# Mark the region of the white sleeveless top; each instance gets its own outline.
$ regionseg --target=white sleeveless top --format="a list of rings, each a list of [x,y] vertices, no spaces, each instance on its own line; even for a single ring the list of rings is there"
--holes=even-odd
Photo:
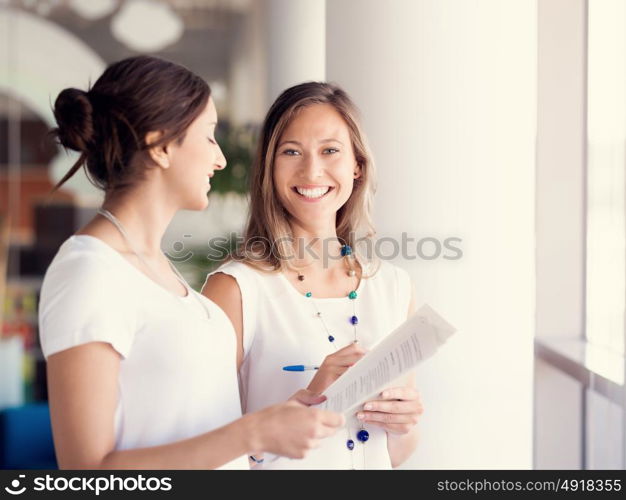
[[[350,322],[353,312],[358,317],[357,336],[360,343],[366,350],[406,320],[411,296],[410,279],[405,271],[387,262],[382,262],[379,270],[373,277],[361,280],[354,305],[349,298],[308,298],[295,289],[283,273],[262,273],[240,262],[229,261],[214,272],[222,272],[235,277],[240,288],[243,304],[243,332],[244,358],[240,374],[240,387],[244,412],[252,412],[286,400],[300,389],[306,388],[316,371],[290,372],[281,369],[289,365],[320,365],[326,356],[350,344],[354,339],[354,328]],[[347,428],[339,430],[334,436],[322,440],[319,448],[312,450],[304,460],[281,458],[272,461],[266,460],[262,467],[266,469],[387,469],[391,467],[387,446],[386,432],[378,427],[364,425],[371,438],[364,444],[355,439],[361,425],[353,418]],[[335,340],[332,345],[325,330],[316,314],[315,305],[322,314],[325,322]],[[349,438],[356,444],[351,452],[346,445]]]
[[[90,342],[107,342],[121,355],[118,383],[119,390],[114,425],[116,451],[161,445],[193,437],[220,427],[241,416],[236,369],[236,341],[231,322],[218,306],[193,290],[185,297],[178,297],[155,283],[102,240],[88,235],[71,236],[63,243],[46,273],[42,287],[39,311],[40,334],[43,353],[46,358],[55,353]],[[249,469],[247,457],[242,456],[222,467]],[[210,318],[202,304],[208,308]]]

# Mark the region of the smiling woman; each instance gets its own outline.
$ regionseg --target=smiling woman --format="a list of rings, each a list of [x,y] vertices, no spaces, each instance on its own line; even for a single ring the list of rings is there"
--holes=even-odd
[[[323,212],[335,219],[331,233],[341,241],[355,248],[358,239],[362,242],[373,237],[374,229],[370,214],[376,176],[375,165],[361,125],[357,108],[343,89],[328,83],[309,82],[287,89],[274,103],[268,112],[263,125],[259,144],[251,173],[251,196],[249,218],[244,237],[247,242],[254,239],[273,242],[272,252],[256,251],[255,247],[244,246],[239,249],[238,258],[250,257],[248,263],[262,270],[267,264],[277,269],[291,266],[291,261],[284,258],[296,251],[291,243],[292,229],[285,212],[285,203],[322,199],[324,203],[315,203],[306,209],[311,211],[291,214],[293,220],[307,219]],[[329,175],[329,166],[334,169],[332,182],[320,183],[319,174]]]
[[[405,320],[415,309],[409,277],[406,272],[389,263],[368,262],[353,248],[359,237],[373,238],[373,230],[370,219],[370,206],[374,183],[374,166],[354,105],[346,93],[334,84],[311,82],[285,90],[270,109],[264,123],[256,159],[252,169],[251,207],[243,245],[230,260],[207,279],[203,293],[222,307],[234,325],[238,340],[238,356],[244,411],[251,412],[280,400],[295,387],[308,384],[308,389],[316,393],[322,392],[373,345]],[[341,469],[388,468],[401,464],[415,448],[417,436],[416,422],[423,409],[411,376],[388,396],[370,402],[344,430],[332,438],[320,440],[319,446],[302,461],[253,457],[256,467]],[[249,242],[270,242],[270,252],[256,246]],[[309,369],[292,371],[294,365],[303,365]]]

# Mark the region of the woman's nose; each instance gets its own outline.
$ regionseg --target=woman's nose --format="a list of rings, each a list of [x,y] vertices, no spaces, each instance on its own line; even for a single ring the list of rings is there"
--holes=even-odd
[[[219,152],[215,160],[215,168],[218,170],[222,170],[226,167],[227,163],[227,161],[222,151],[220,146],[218,144],[218,148]]]
[[[321,161],[314,155],[308,154],[310,155],[305,155],[303,163],[304,163],[303,167],[305,172],[305,176],[312,179],[320,177],[323,175],[323,165]]]

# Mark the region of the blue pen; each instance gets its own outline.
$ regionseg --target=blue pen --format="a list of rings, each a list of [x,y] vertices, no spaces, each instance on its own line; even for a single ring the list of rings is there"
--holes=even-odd
[[[291,365],[289,366],[285,366],[282,368],[284,371],[301,372],[301,371],[316,370],[320,368],[316,366],[300,365]]]

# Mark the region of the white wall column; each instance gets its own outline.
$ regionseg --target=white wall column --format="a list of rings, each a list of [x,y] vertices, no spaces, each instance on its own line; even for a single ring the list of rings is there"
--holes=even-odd
[[[264,0],[266,16],[268,84],[267,91],[268,107],[279,94],[288,87],[305,81],[325,79],[325,22],[326,2],[322,0]]]
[[[418,380],[426,408],[422,421],[421,445],[406,466],[424,468],[532,468],[532,379],[534,310],[534,173],[536,121],[536,5],[535,1],[489,0],[462,2],[454,0],[327,0],[327,79],[343,85],[361,108],[379,169],[379,187],[375,207],[379,235],[400,238],[402,231],[413,239],[459,237],[463,256],[457,260],[438,258],[397,259],[397,264],[409,270],[416,285],[418,302],[429,302],[460,330],[455,338],[419,371]],[[407,246],[408,256],[416,256],[416,242]]]
[[[264,23],[265,17],[262,2],[255,0],[250,3],[244,20],[238,28],[237,36],[230,61],[229,86],[230,95],[228,105],[229,117],[234,125],[245,125],[259,122],[267,110],[267,88],[266,48],[265,44],[266,36]]]

